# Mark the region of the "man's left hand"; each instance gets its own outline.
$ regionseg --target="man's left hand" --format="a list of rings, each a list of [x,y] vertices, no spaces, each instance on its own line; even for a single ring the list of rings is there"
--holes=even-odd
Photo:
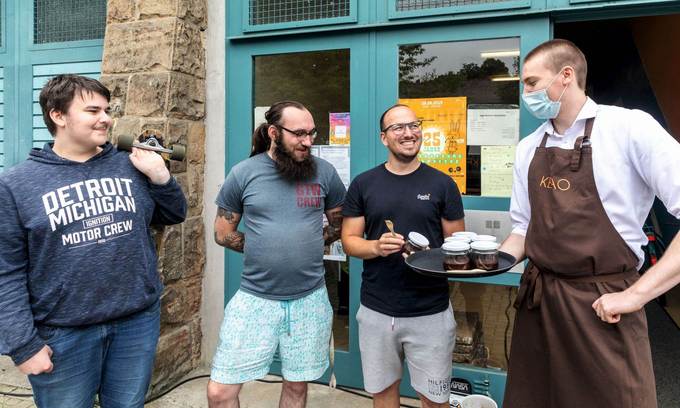
[[[642,308],[644,304],[636,295],[628,291],[616,292],[618,293],[605,294],[596,300],[592,305],[597,315],[602,321],[610,323],[618,323],[621,318],[621,314],[636,312]]]
[[[171,175],[165,164],[165,162],[161,155],[155,152],[137,148],[133,148],[129,157],[134,167],[147,176],[152,184],[162,185],[167,183],[170,179]]]

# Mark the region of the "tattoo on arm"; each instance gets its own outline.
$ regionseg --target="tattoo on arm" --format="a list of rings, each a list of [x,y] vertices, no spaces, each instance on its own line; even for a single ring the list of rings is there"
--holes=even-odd
[[[245,238],[243,233],[237,230],[228,232],[225,236],[221,236],[216,227],[214,234],[215,243],[241,253],[243,252]],[[217,218],[221,218],[229,224],[234,226],[238,225],[240,218],[240,214],[235,214],[225,209],[218,207]]]
[[[341,208],[337,208],[332,210],[331,210],[326,214],[328,219],[329,223],[324,229],[323,233],[324,243],[328,245],[335,241],[339,239],[341,235],[342,223],[343,218]]]
[[[235,224],[239,223],[237,218],[232,212],[227,210],[220,207],[218,207],[217,214],[217,216],[222,218],[226,220],[229,224]]]
[[[226,247],[235,251],[243,253],[244,248],[244,244],[245,238],[243,233],[239,231],[234,231],[227,234],[222,240],[218,235],[217,230],[215,233],[215,241],[220,245]]]

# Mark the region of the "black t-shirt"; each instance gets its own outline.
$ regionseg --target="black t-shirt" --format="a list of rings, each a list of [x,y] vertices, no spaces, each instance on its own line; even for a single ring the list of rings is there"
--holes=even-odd
[[[384,221],[388,219],[394,221],[394,231],[406,237],[410,231],[419,232],[428,238],[431,248],[439,248],[443,242],[441,219],[452,220],[462,219],[464,215],[461,197],[456,184],[450,177],[423,163],[417,170],[407,175],[396,175],[388,171],[383,164],[361,174],[354,179],[349,187],[342,211],[345,217],[365,217],[365,239],[375,240],[388,231]],[[406,265],[401,254],[397,253],[388,256],[365,260],[361,289],[361,303],[369,308],[394,317],[410,317],[434,314],[445,310],[449,305],[448,282],[446,278],[429,277],[415,272]]]

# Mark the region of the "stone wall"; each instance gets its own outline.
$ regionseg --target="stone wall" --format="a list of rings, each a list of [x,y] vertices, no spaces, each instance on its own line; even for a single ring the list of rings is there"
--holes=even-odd
[[[165,135],[163,144],[181,143],[187,145],[187,157],[184,162],[171,162],[170,169],[181,185],[188,199],[189,209],[187,219],[183,224],[156,230],[159,247],[159,270],[166,288],[162,296],[161,334],[150,393],[156,394],[171,386],[200,363],[201,351],[201,321],[200,316],[202,281],[205,258],[205,245],[203,215],[203,176],[205,160],[205,60],[206,0],[108,0],[108,11],[102,67],[102,82],[112,91],[113,141],[121,134],[138,135],[146,129],[157,129]]]

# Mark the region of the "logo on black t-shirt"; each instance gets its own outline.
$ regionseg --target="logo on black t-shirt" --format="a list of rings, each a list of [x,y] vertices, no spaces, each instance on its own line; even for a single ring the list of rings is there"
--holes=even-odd
[[[417,197],[418,200],[429,201],[430,199],[431,194],[427,193],[429,194],[418,194]]]

